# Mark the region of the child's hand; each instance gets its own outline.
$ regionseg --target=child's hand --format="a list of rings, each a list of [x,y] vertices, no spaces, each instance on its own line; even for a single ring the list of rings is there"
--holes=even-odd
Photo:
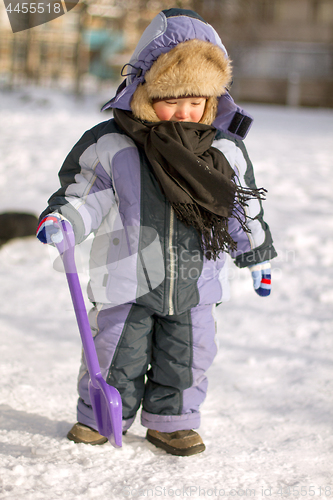
[[[40,223],[37,229],[36,236],[42,243],[47,244],[51,244],[57,243],[57,244],[61,242],[63,238],[62,232],[60,228],[60,221],[66,219],[59,214],[52,214],[44,218]]]
[[[254,289],[258,295],[263,296],[268,296],[271,291],[271,266],[269,261],[266,261],[249,267],[252,276]]]

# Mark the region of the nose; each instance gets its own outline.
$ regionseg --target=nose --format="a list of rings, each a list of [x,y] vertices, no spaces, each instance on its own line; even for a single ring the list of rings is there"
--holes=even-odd
[[[189,116],[189,108],[187,104],[188,103],[182,103],[178,105],[175,113],[175,117],[179,120],[186,120]]]

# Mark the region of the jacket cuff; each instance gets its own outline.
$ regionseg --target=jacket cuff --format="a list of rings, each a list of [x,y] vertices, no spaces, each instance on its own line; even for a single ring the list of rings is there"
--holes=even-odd
[[[86,238],[85,231],[85,226],[82,218],[78,211],[69,203],[64,205],[63,205],[56,210],[67,219],[72,224],[75,237],[75,243],[78,244],[82,242]]]
[[[273,259],[277,256],[277,252],[273,246],[268,246],[270,247],[262,248],[258,247],[258,248],[237,256],[234,261],[237,267],[242,268],[252,266],[260,263],[266,261]]]

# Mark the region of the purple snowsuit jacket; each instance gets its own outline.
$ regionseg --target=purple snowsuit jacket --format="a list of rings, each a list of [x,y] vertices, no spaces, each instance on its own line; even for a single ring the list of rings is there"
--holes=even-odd
[[[208,261],[201,252],[198,233],[192,228],[187,227],[177,219],[156,180],[144,152],[110,119],[86,132],[68,155],[59,173],[61,187],[49,200],[49,205],[40,218],[52,212],[59,212],[73,224],[77,244],[83,243],[90,234],[94,235],[90,256],[90,278],[88,293],[91,301],[114,306],[132,302],[146,306],[162,315],[178,314],[198,305],[212,304],[227,300],[228,294],[224,253],[215,261]],[[195,38],[216,44],[226,51],[216,31],[201,18],[191,11],[170,9],[157,15],[143,34],[129,64],[129,74],[113,98],[101,109],[114,108],[129,110],[131,98],[138,84],[144,81],[145,73],[160,54],[168,51],[181,42]],[[220,98],[217,117],[213,124],[217,131],[213,146],[223,153],[236,173],[242,186],[255,187],[252,165],[242,141],[253,120],[226,94]],[[246,212],[249,232],[245,232],[235,218],[229,218],[229,232],[237,244],[237,250],[230,255],[238,267],[246,267],[272,258],[276,255],[268,225],[264,222],[261,201],[250,199]]]

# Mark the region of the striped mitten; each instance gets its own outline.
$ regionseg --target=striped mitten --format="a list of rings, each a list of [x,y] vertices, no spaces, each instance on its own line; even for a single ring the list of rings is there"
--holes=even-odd
[[[266,296],[270,295],[271,289],[271,266],[269,261],[266,261],[249,267],[252,276],[254,289],[258,295],[262,296]]]
[[[67,220],[63,216],[57,213],[53,213],[45,217],[40,223],[37,229],[36,237],[44,244],[49,244],[53,245],[55,243],[60,243],[63,238],[62,232],[60,228],[60,220]]]

